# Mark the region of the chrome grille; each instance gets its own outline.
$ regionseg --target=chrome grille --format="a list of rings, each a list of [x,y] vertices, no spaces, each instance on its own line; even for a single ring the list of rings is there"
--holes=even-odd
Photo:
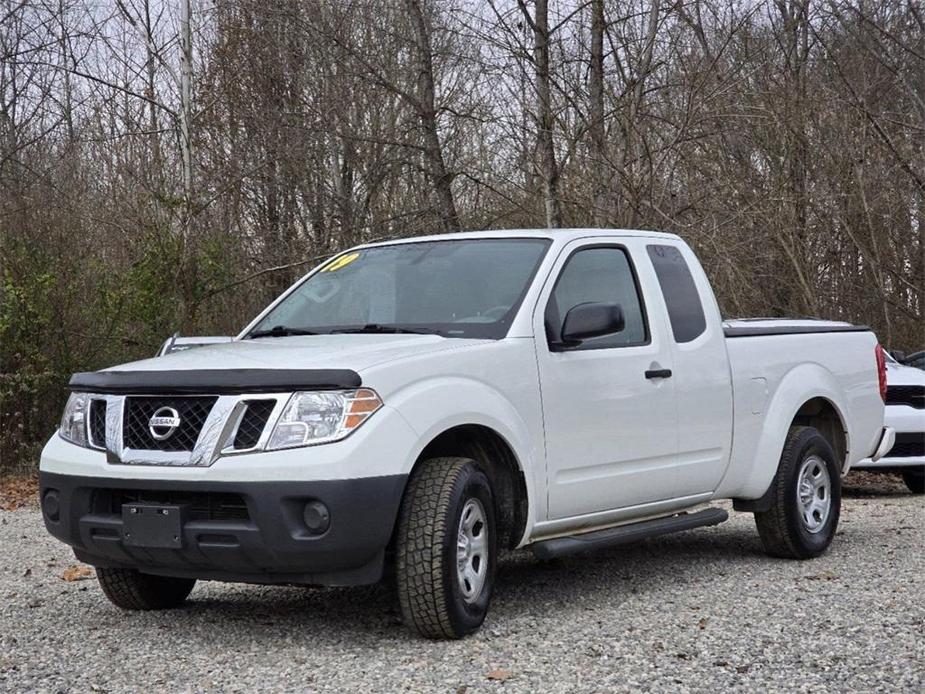
[[[243,414],[233,441],[233,449],[248,449],[256,446],[271,414],[276,404],[276,400],[250,400],[246,403],[246,409]]]
[[[105,448],[106,442],[106,418],[107,404],[105,400],[95,399],[91,400],[89,412],[90,436],[90,441],[91,445],[101,448]]]
[[[129,396],[125,402],[123,440],[124,446],[132,449],[177,452],[192,451],[198,439],[204,424],[217,399],[215,396],[204,397],[139,397]],[[151,417],[159,410],[165,407],[173,408],[179,414],[180,424],[168,438],[159,440],[152,436],[149,427]]]

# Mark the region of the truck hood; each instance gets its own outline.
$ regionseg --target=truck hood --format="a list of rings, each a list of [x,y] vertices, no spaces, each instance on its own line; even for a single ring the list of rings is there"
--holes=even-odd
[[[104,371],[170,371],[236,369],[349,369],[357,372],[395,360],[481,344],[487,341],[475,339],[444,338],[434,335],[349,334],[277,337],[239,340],[221,344],[210,345],[116,366]]]
[[[909,386],[914,385],[925,386],[925,371],[917,368],[889,361],[886,362],[887,373],[887,384],[891,386]]]

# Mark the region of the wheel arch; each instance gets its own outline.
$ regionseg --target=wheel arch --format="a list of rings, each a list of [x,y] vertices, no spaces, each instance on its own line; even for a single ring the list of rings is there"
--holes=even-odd
[[[838,408],[830,399],[820,396],[811,398],[802,404],[791,421],[791,426],[799,425],[813,427],[828,441],[843,469],[847,461],[848,451],[848,434],[844,419]]]
[[[512,492],[502,491],[503,500],[514,503],[515,512],[511,512],[510,544],[518,546],[526,542],[536,521],[546,514],[545,467],[541,411],[538,399],[530,389],[502,389],[475,377],[443,376],[438,378],[423,378],[390,394],[388,401],[416,433],[417,441],[403,459],[403,472],[409,475],[422,460],[439,455],[472,457],[508,476],[499,478]]]
[[[411,472],[424,461],[432,458],[460,456],[471,458],[480,464],[491,481],[498,512],[499,536],[503,547],[514,548],[520,544],[527,530],[530,506],[528,488],[523,467],[512,445],[497,430],[483,424],[467,423],[452,426],[435,435],[425,445],[415,461]]]

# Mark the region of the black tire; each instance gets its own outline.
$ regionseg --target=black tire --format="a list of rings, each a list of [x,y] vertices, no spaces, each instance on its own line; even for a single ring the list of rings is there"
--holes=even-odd
[[[911,492],[918,495],[925,494],[925,469],[920,470],[914,469],[903,471],[902,475],[904,483]]]
[[[145,574],[133,569],[107,568],[96,568],[98,581],[106,597],[116,606],[128,610],[158,610],[178,607],[185,601],[196,583],[195,579],[165,577]]]
[[[841,494],[841,471],[830,444],[815,428],[796,425],[789,430],[776,475],[772,483],[773,491],[772,505],[769,510],[754,513],[757,528],[766,552],[772,556],[784,558],[805,559],[816,557],[825,552],[834,537],[840,516]],[[803,515],[799,492],[799,476],[804,463],[809,464],[813,456],[817,460],[821,459],[829,478],[830,505],[826,520],[812,533]]]
[[[435,639],[451,639],[460,638],[477,630],[485,619],[493,591],[496,565],[497,527],[492,489],[488,478],[475,461],[465,458],[447,457],[427,460],[418,465],[411,476],[401,507],[396,550],[396,582],[399,601],[404,623],[425,637]],[[463,593],[472,586],[461,586],[457,568],[457,541],[464,508],[472,509],[471,499],[477,500],[484,517],[484,525],[475,532],[487,532],[487,558],[481,590],[466,600]]]

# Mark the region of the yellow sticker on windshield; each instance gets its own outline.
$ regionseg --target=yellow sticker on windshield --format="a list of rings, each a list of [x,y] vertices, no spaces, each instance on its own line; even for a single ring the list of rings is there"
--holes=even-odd
[[[339,270],[353,262],[360,256],[360,252],[355,252],[337,258],[322,270],[322,272],[331,272]]]

